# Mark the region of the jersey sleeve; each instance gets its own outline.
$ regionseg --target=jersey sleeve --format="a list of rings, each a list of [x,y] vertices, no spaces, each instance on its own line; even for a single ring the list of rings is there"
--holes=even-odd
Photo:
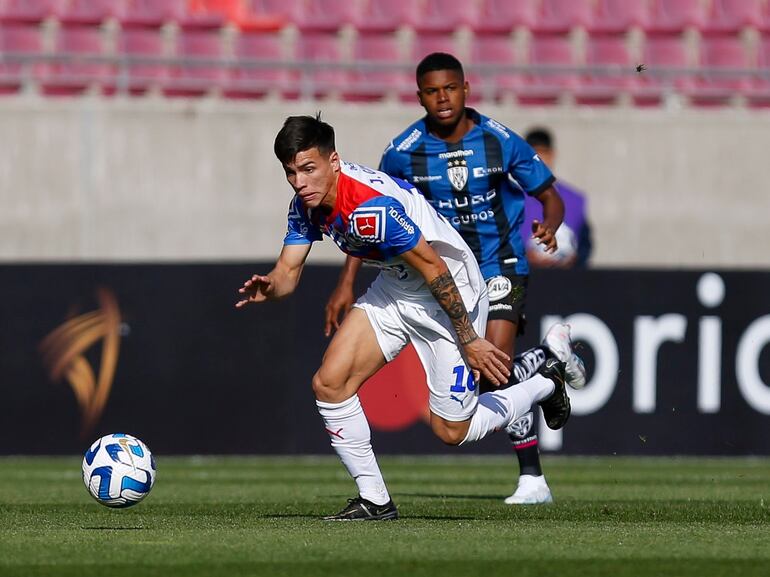
[[[400,156],[392,142],[388,146],[384,151],[380,161],[379,170],[391,176],[403,179],[406,178],[401,167]]]
[[[312,225],[306,211],[302,209],[301,202],[299,198],[295,196],[289,204],[288,219],[288,226],[284,241],[284,245],[305,244],[309,244],[323,239],[322,233],[317,228]]]
[[[515,133],[510,133],[511,138],[507,141],[510,158],[508,165],[508,173],[521,187],[524,191],[535,197],[555,182],[555,178],[550,170],[527,142]]]
[[[407,214],[405,208],[397,199],[387,196],[377,196],[361,204],[351,213],[349,225],[349,233],[358,243],[368,245],[380,252],[385,259],[392,258],[410,250],[416,246],[422,234],[420,230]]]

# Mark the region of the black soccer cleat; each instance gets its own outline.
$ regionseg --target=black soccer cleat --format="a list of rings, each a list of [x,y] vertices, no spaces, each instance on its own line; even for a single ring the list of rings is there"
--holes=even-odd
[[[565,386],[566,380],[565,363],[561,362],[554,358],[549,358],[542,367],[539,372],[545,377],[553,381],[555,386],[554,392],[547,398],[538,403],[542,409],[544,418],[548,427],[554,430],[561,429],[566,423],[571,413],[570,401]]]
[[[388,520],[394,520],[398,518],[398,510],[392,500],[383,505],[377,505],[359,496],[353,499],[348,499],[348,505],[337,514],[323,517],[323,520],[336,521],[365,521]]]

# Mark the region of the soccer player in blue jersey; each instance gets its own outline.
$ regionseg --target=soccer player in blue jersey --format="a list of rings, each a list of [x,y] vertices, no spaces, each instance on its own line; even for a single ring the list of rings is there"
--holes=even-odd
[[[556,178],[529,145],[518,135],[500,123],[465,106],[469,88],[461,64],[453,55],[434,52],[423,59],[416,69],[417,95],[427,114],[393,139],[383,154],[379,168],[388,174],[409,181],[458,230],[478,261],[489,291],[490,307],[486,333],[488,339],[514,359],[515,339],[521,329],[529,270],[524,244],[519,232],[523,220],[524,194],[535,197],[543,206],[543,220],[533,222],[532,239],[549,253],[557,249],[555,233],[564,218],[564,206],[553,185]],[[552,502],[552,497],[540,463],[535,415],[529,413],[510,425],[508,432],[520,464],[520,475],[516,491],[504,501],[509,504],[530,504]],[[543,346],[526,351],[509,365],[517,382],[530,378],[551,355],[566,363],[568,383],[576,389],[586,385],[582,362],[572,351],[568,325],[556,324],[546,335]],[[353,299],[353,281],[361,260],[349,257],[327,306],[326,333],[330,334],[340,315],[348,310]]]
[[[514,386],[480,394],[477,383],[480,376],[499,386],[509,380],[508,356],[484,339],[489,302],[486,285],[472,252],[455,229],[430,206],[424,197],[407,182],[357,164],[342,161],[335,149],[333,128],[315,117],[289,117],[275,139],[274,149],[295,194],[289,205],[288,229],[278,261],[267,275],[254,275],[241,286],[238,307],[286,297],[295,290],[312,243],[328,235],[346,253],[378,265],[382,271],[339,326],[312,381],[318,409],[334,449],[358,486],[359,494],[328,520],[387,520],[399,515],[386,487],[371,446],[370,429],[356,393],[363,383],[411,342],[417,350],[428,378],[431,429],[444,442],[454,445],[477,441],[519,419],[536,403],[540,405],[549,427],[560,429],[569,418],[570,404],[565,388],[565,364],[552,359],[533,377]]]

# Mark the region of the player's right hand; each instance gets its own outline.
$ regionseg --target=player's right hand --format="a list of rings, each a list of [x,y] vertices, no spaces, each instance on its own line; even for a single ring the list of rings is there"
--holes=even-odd
[[[248,304],[255,303],[259,303],[269,299],[274,288],[272,280],[269,276],[255,275],[248,279],[238,291],[246,297],[236,303],[236,308],[240,308]]]
[[[325,308],[325,322],[324,333],[326,337],[330,336],[334,330],[338,330],[340,323],[351,310],[354,299],[353,291],[351,287],[338,285],[331,294]]]
[[[477,384],[479,381],[479,373],[493,385],[497,387],[501,386],[507,383],[510,376],[510,372],[508,365],[510,358],[507,354],[497,348],[490,342],[480,337],[463,346],[466,359],[474,374]]]

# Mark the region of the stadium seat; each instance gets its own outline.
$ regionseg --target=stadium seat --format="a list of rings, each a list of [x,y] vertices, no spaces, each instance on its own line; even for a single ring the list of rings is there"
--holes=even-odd
[[[477,21],[478,15],[475,2],[464,2],[460,1],[450,2],[443,0],[424,0],[419,16],[413,26],[418,34],[425,33],[431,34],[444,33],[451,33],[463,26],[473,28]]]
[[[702,28],[706,19],[704,6],[702,0],[652,0],[650,19],[645,29],[649,33],[679,33],[688,28]]]
[[[257,21],[278,21],[284,23],[294,23],[300,19],[300,14],[303,5],[301,0],[244,0],[243,6],[248,18],[251,18]]]
[[[707,20],[700,30],[707,34],[736,33],[747,27],[760,27],[762,20],[761,12],[762,6],[761,0],[712,0],[711,9]]]
[[[657,106],[661,104],[666,94],[673,92],[690,93],[694,84],[693,78],[684,71],[690,67],[685,41],[681,36],[675,35],[653,35],[646,38],[641,61],[646,66],[647,70],[634,76],[632,91],[634,103],[639,106]]]
[[[121,18],[125,9],[126,0],[68,0],[63,6],[58,16],[61,21],[67,24],[82,25],[96,25],[110,18]]]
[[[533,28],[537,20],[538,12],[538,6],[536,0],[481,0],[478,16],[474,29],[477,34],[507,34],[520,27],[529,29]]]
[[[415,88],[414,76],[411,67],[411,63],[405,65],[401,56],[399,40],[395,35],[386,33],[377,34],[361,34],[357,37],[353,46],[353,61],[356,67],[352,74],[350,86],[343,96],[346,100],[361,101],[374,101],[382,99],[389,94],[400,94],[407,91],[414,92]]]
[[[0,25],[0,51],[4,57],[0,62],[0,94],[6,94],[18,92],[27,80],[31,81],[35,77],[40,75],[39,71],[45,66],[41,63],[30,60],[22,60],[24,56],[33,58],[42,55],[42,34],[39,26],[33,24],[10,23]]]
[[[623,34],[633,27],[645,27],[649,20],[649,6],[647,2],[641,1],[615,0],[598,0],[595,14],[588,27],[590,34]]]
[[[302,32],[336,32],[345,25],[354,22],[357,4],[349,0],[307,0],[305,6],[298,14],[295,23]]]
[[[545,34],[565,34],[574,28],[581,27],[588,28],[593,18],[593,6],[591,0],[541,0],[537,20],[531,28],[534,33]]]
[[[114,66],[105,62],[101,62],[94,60],[77,60],[81,57],[92,58],[104,57],[104,50],[102,32],[98,26],[86,26],[74,25],[61,27],[57,34],[55,50],[57,57],[67,57],[65,61],[54,61],[47,68],[47,72],[41,84],[42,90],[46,95],[69,95],[81,93],[91,86],[102,82],[109,83],[114,76]]]
[[[0,21],[10,23],[39,23],[48,18],[59,14],[66,0],[0,0]]]
[[[759,73],[754,79],[749,87],[746,91],[747,103],[750,107],[761,107],[765,108],[770,107],[770,37],[763,37],[759,44],[759,49],[757,57],[757,72]]]
[[[164,86],[164,94],[173,97],[191,97],[202,96],[214,88],[222,86],[226,77],[226,71],[221,62],[222,54],[222,44],[220,35],[218,30],[203,30],[194,28],[180,30],[177,40],[177,47],[175,53],[175,59],[180,63],[172,65],[168,83]]]
[[[579,85],[575,90],[575,99],[578,104],[591,105],[608,105],[616,103],[618,96],[628,90],[632,83],[632,76],[634,68],[629,55],[624,36],[611,36],[589,37],[586,52],[586,65],[589,69],[588,73],[581,76]]]
[[[415,37],[412,49],[412,61],[416,63],[429,54],[436,52],[443,52],[458,56],[456,43],[451,36],[442,34],[422,34]]]
[[[159,26],[172,21],[179,22],[184,20],[187,15],[186,5],[186,0],[127,0],[123,13],[120,18],[121,22],[124,26]]]
[[[507,93],[514,94],[520,83],[520,73],[515,73],[509,69],[516,64],[515,52],[510,37],[506,35],[484,35],[476,37],[472,45],[470,65],[467,69],[467,76],[471,86],[471,99],[477,98],[489,101],[503,99]]]
[[[418,9],[420,5],[412,0],[363,0],[363,4],[359,10],[355,12],[353,24],[358,31],[363,33],[370,32],[393,32],[403,26],[413,27],[419,19]]]
[[[751,78],[745,73],[751,66],[747,53],[741,39],[737,37],[707,37],[702,40],[700,51],[700,67],[705,70],[697,76],[691,95],[691,102],[696,105],[704,106],[723,105],[729,104],[733,96],[747,92],[751,87]],[[731,70],[736,74],[730,74]]]
[[[297,50],[297,59],[302,65],[299,82],[300,88],[299,95],[304,97],[324,98],[342,93],[349,85],[349,71],[343,68],[343,60],[338,36],[334,34],[328,34],[317,33],[299,35]]]
[[[575,61],[570,42],[566,36],[535,36],[530,40],[528,64],[531,69],[528,73],[524,75],[522,83],[517,88],[517,98],[521,104],[532,105],[544,105],[555,104],[565,92],[571,92],[577,84],[577,76],[574,71],[561,69],[575,67]]]
[[[161,33],[157,28],[149,27],[129,27],[122,29],[116,43],[116,52],[120,61],[118,69],[117,89],[136,95],[144,93],[153,86],[162,84],[168,74],[168,67],[163,61],[153,62],[151,60],[163,58],[164,52],[163,39]]]
[[[228,80],[223,93],[227,98],[261,98],[273,92],[284,94],[295,88],[296,84],[296,74],[286,66],[286,60],[283,55],[282,42],[279,34],[272,32],[250,32],[241,34],[235,39],[234,50],[234,67],[230,70]]]

